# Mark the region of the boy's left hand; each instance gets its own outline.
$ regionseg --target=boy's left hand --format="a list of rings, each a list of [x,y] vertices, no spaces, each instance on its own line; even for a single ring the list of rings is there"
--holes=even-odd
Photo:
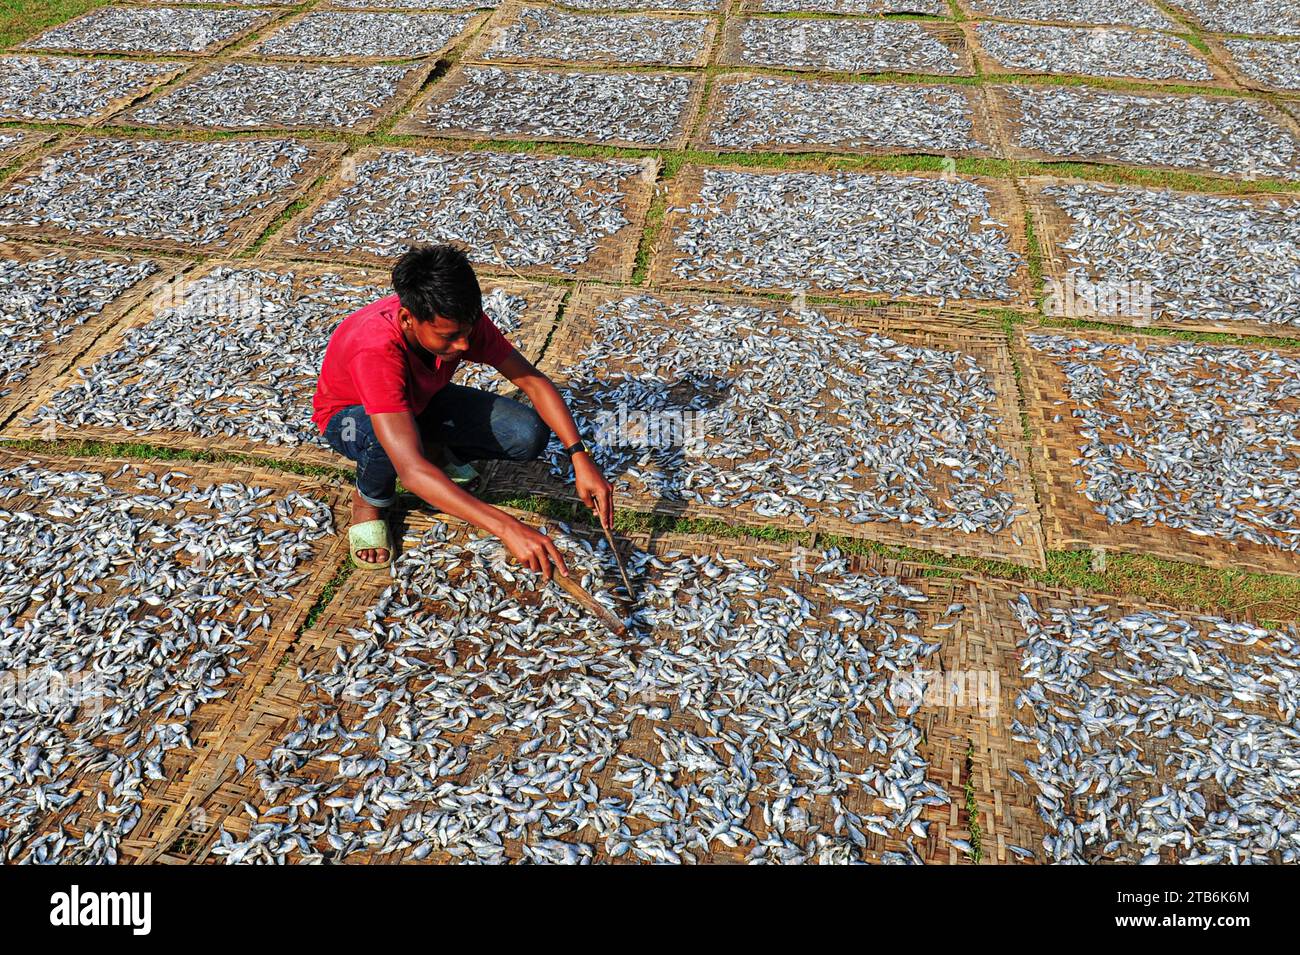
[[[586,452],[574,455],[573,462],[575,478],[575,486],[579,499],[594,511],[603,524],[613,526],[613,488]]]

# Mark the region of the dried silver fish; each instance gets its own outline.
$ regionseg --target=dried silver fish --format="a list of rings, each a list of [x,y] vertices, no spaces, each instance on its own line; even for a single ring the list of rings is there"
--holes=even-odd
[[[115,103],[140,95],[179,72],[182,67],[176,63],[70,57],[9,55],[0,58],[0,119],[50,122],[91,120],[104,116]]]
[[[739,30],[736,46],[737,62],[749,65],[785,68],[840,71],[853,73],[898,72],[955,75],[968,75],[972,72],[961,56],[936,36],[928,24],[914,21],[787,18],[747,18],[729,26],[728,30]]]
[[[1028,335],[1030,347],[1054,361],[1064,375],[1080,454],[1072,462],[1085,475],[1080,491],[1109,524],[1158,524],[1202,537],[1249,542],[1289,552],[1300,550],[1300,358],[1271,351],[1183,342],[1114,343],[1043,334]]]
[[[1007,86],[999,88],[1015,105],[1016,146],[1047,153],[1050,157],[1122,162],[1137,165],[1208,169],[1221,174],[1251,178],[1300,178],[1300,143],[1280,116],[1268,103],[1241,98],[1132,94],[1080,87]]]
[[[1147,0],[965,0],[974,13],[1013,20],[1076,23],[1086,25],[1121,25],[1156,29],[1179,30],[1179,26]]]
[[[1296,43],[1254,39],[1223,39],[1222,43],[1231,56],[1233,65],[1245,76],[1263,85],[1286,90],[1300,90],[1300,50]]]
[[[980,22],[975,27],[980,44],[990,57],[1009,72],[1030,72],[1181,81],[1185,82],[1212,81],[1215,77],[1209,66],[1185,39],[1161,33],[1143,33],[1117,28],[1080,28],[1059,26]]]
[[[1198,20],[1209,30],[1226,33],[1300,36],[1300,11],[1291,0],[1176,0],[1179,6]]]
[[[157,53],[190,54],[212,52],[254,27],[270,22],[274,11],[250,9],[204,9],[181,7],[99,7],[76,19],[46,31],[19,45],[17,49],[59,49],[89,52]]]
[[[992,148],[989,144],[974,138],[971,88],[905,84],[838,83],[769,77],[723,75],[714,81],[720,95],[717,111],[709,120],[708,145],[726,149],[816,147],[894,149],[905,151],[962,151]]]
[[[272,57],[297,57],[323,59],[354,58],[377,58],[394,59],[431,56],[440,53],[475,20],[472,13],[421,13],[313,11],[275,31],[251,49],[249,54]]]
[[[1008,225],[993,220],[986,188],[971,180],[834,172],[754,172],[704,168],[699,199],[687,207],[670,210],[687,214],[683,225],[672,238],[677,255],[670,267],[675,278],[695,283],[723,283],[754,289],[809,289],[1007,301],[1017,297],[1011,282],[1024,261],[1008,244]]]
[[[221,65],[218,69],[168,91],[163,97],[128,113],[124,119],[138,124],[228,128],[326,128],[355,129],[386,108],[398,93],[403,81],[420,67],[413,65],[372,65],[260,64],[239,62]]]
[[[419,129],[435,136],[443,130],[465,131],[489,138],[570,139],[648,146],[666,145],[679,136],[691,118],[687,113],[699,80],[684,74],[587,72],[477,66],[470,65],[443,81],[442,87],[451,89],[418,118]]]
[[[524,6],[480,55],[485,60],[511,61],[556,60],[574,63],[589,62],[622,65],[698,65],[707,53],[707,42],[712,21],[704,17],[574,14],[548,7]]]

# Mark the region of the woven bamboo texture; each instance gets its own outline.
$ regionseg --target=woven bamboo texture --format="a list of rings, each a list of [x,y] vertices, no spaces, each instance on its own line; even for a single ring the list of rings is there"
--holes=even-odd
[[[37,132],[23,129],[13,128],[2,131],[8,135],[17,134],[19,138],[16,142],[0,150],[0,167],[6,166],[25,156],[36,152],[53,141],[59,134],[52,132]]]
[[[1297,106],[1296,97],[1300,96],[1300,89],[1270,84],[1251,75],[1239,65],[1237,56],[1228,50],[1222,38],[1210,35],[1202,35],[1202,39],[1210,49],[1212,54],[1218,61],[1227,65],[1227,71],[1237,84],[1247,89],[1277,94],[1278,96],[1291,99],[1283,99],[1280,104],[1284,106]]]
[[[292,649],[292,656],[244,713],[244,718],[225,736],[226,750],[209,765],[232,764],[237,753],[243,755],[251,768],[254,759],[264,759],[296,727],[299,714],[334,705],[298,681],[298,672],[333,668],[338,648],[350,647],[356,639],[348,630],[366,626],[365,616],[391,581],[388,575],[355,573],[348,579],[317,620]],[[946,789],[952,801],[948,806],[927,807],[922,817],[931,823],[927,838],[913,841],[919,854],[928,862],[964,862],[947,839],[968,837],[964,824],[965,744],[954,744],[954,733],[964,727],[959,710],[952,707],[923,708],[913,719],[927,733],[920,754],[931,761],[928,779]],[[807,575],[797,581],[790,573],[792,551],[751,539],[720,541],[697,535],[620,535],[620,545],[658,554],[720,554],[740,560],[767,558],[778,565],[770,572],[774,587],[786,586],[814,602],[825,613],[836,607],[810,588]],[[215,829],[223,827],[236,838],[247,838],[252,819],[239,806],[244,800],[259,808],[266,805],[251,771],[239,779],[213,774],[209,782],[208,817],[221,820],[206,831],[187,833],[187,843],[195,847],[181,861],[206,861],[216,841]],[[908,586],[924,591],[931,601],[921,614],[937,617],[963,587],[961,583],[923,575],[918,566],[860,557],[852,569],[899,576]],[[511,758],[524,741],[510,733],[471,753],[469,768],[451,779],[471,780],[494,759]],[[618,753],[658,761],[660,742],[649,725],[642,725],[620,748]],[[294,775],[311,783],[338,781],[335,762],[311,760]],[[700,860],[712,863],[743,862],[749,847],[742,844],[737,850],[717,846]],[[349,854],[346,861],[363,864],[415,861],[397,853],[383,855],[362,850]],[[903,851],[902,842],[867,833],[866,857],[876,859],[883,850]],[[423,532],[436,519],[456,526],[455,519],[412,513],[405,516],[407,534]],[[612,757],[607,768],[591,777],[604,796],[619,789]],[[860,814],[872,812],[873,799],[859,790],[843,796],[845,808]],[[710,735],[707,726],[679,713],[669,723],[702,735]],[[746,826],[759,836],[767,830],[760,806],[751,806]],[[600,529],[571,525],[571,536],[594,542],[601,539]],[[347,702],[336,708],[345,722],[352,722],[363,709]],[[871,761],[864,753],[849,750],[843,758],[858,768]],[[595,862],[628,861],[627,857],[611,861],[599,839],[589,839],[596,847]],[[434,850],[424,862],[443,863],[456,861],[450,854]],[[419,805],[387,814],[387,823],[396,824]],[[475,723],[457,737],[467,745],[475,739]],[[528,524],[539,525],[537,516],[509,511]],[[834,819],[815,815],[812,820],[828,831]],[[522,846],[507,845],[507,858],[518,860]],[[364,741],[352,753],[367,753],[375,744]],[[604,641],[598,624],[592,623],[594,641]],[[673,640],[672,634],[656,634],[656,639]],[[453,540],[463,540],[464,528]]]
[[[210,242],[196,242],[178,239],[107,235],[72,227],[62,228],[47,224],[3,226],[4,232],[19,238],[49,241],[92,248],[120,248],[145,251],[196,253],[238,253],[254,243],[269,224],[309,186],[328,164],[342,156],[347,148],[345,144],[319,141],[301,142],[311,152],[293,178],[291,186],[269,200],[266,206],[250,214],[237,215],[227,220],[226,236]],[[43,157],[29,161],[4,187],[8,191],[20,190],[24,182],[39,179]],[[60,151],[70,151],[82,141],[78,139],[60,144]]]
[[[1023,68],[1004,65],[986,52],[980,42],[974,20],[959,24],[965,33],[980,73],[986,76],[1070,76],[1088,79],[1124,79],[1124,77],[1074,73],[1064,70]],[[1188,46],[1190,56],[1206,66],[1211,71],[1211,78],[1204,80],[1191,80],[1180,77],[1165,79],[1146,77],[1132,77],[1132,81],[1151,86],[1194,86],[1208,88],[1237,89],[1235,82],[1216,61],[1203,55],[1198,49]],[[1091,30],[1112,33],[1124,33],[1151,36],[1167,36],[1156,30],[1125,27],[1088,27],[1077,24],[1061,24],[1083,32]]]
[[[29,423],[40,407],[60,392],[78,383],[95,362],[120,350],[129,331],[149,324],[161,310],[157,299],[142,302],[57,380],[46,378],[35,383],[22,395],[26,407],[0,435],[10,439],[65,439],[119,441],[128,437],[179,450],[206,453],[238,454],[290,464],[351,469],[352,463],[322,444],[281,445],[226,435],[203,435],[193,431],[163,430],[128,430],[95,425],[70,425],[54,421]],[[529,304],[522,318],[520,331],[508,337],[527,358],[537,359],[553,325],[565,289],[559,287],[519,281],[483,281],[485,295],[498,288],[526,298]],[[292,273],[301,277],[335,273],[357,286],[388,285],[389,277],[381,272],[289,262],[280,263],[246,260],[209,261],[186,280],[198,281],[218,268],[251,268]],[[311,383],[300,395],[302,416],[306,418],[311,410]],[[165,290],[158,296],[164,299],[171,293]],[[337,318],[341,321],[347,314],[341,311]],[[286,416],[295,409],[283,408]],[[221,319],[215,316],[210,320],[219,324]]]
[[[533,57],[526,55],[499,54],[489,59],[484,55],[501,35],[513,26],[523,11],[530,8],[546,10],[553,13],[602,19],[633,17],[667,21],[683,19],[692,20],[709,19],[700,47],[700,52],[688,62],[673,61],[666,58],[637,61],[636,66],[659,66],[676,68],[703,67],[708,63],[717,29],[716,19],[708,14],[659,11],[628,11],[624,12],[580,11],[522,3],[506,3],[498,9],[486,27],[476,35],[464,51],[459,62],[498,66],[508,64],[542,66],[557,66],[592,65],[617,66],[628,65],[616,59],[588,59]]]
[[[1205,611],[1201,608],[1173,608],[1136,598],[969,576],[963,579],[968,588],[960,599],[966,607],[941,652],[944,671],[988,674],[987,684],[998,688],[996,714],[975,706],[952,712],[945,727],[956,741],[972,744],[971,770],[982,833],[984,861],[997,864],[1025,862],[1008,849],[1013,845],[1033,852],[1037,861],[1044,861],[1043,837],[1051,832],[1037,808],[1038,791],[1026,768],[1026,761],[1041,758],[1036,745],[1013,739],[1012,720],[1034,726],[1032,707],[1016,707],[1016,700],[1032,683],[1022,674],[1020,641],[1026,636],[1010,607],[1023,593],[1042,616],[1050,610],[1109,605],[1112,617],[1145,611],[1170,612],[1189,619]],[[1164,754],[1171,749],[1168,741],[1136,733],[1129,739],[1145,762],[1157,768],[1157,776],[1125,798],[1134,805],[1160,793],[1163,785],[1182,789],[1164,764]],[[1223,644],[1221,650],[1239,662],[1249,658],[1250,650]],[[1071,812],[1076,821],[1085,817],[1082,797],[1072,797]],[[1011,776],[1013,770],[1023,778],[1024,783]]]
[[[809,530],[855,538],[869,538],[900,546],[921,546],[946,554],[997,558],[1037,568],[1045,567],[1045,556],[1029,470],[1020,435],[1016,382],[1006,341],[1000,328],[958,323],[964,316],[959,312],[895,306],[860,310],[818,309],[836,322],[919,346],[962,351],[976,360],[998,396],[996,407],[990,410],[1003,420],[998,442],[1016,462],[1005,487],[1025,513],[999,534],[980,532],[968,534],[936,528],[871,521],[855,524],[825,512],[824,505],[809,505],[816,515],[811,525],[804,525],[797,515],[766,516],[755,513],[752,504],[720,507],[688,501],[665,501],[642,487],[630,487],[615,476],[617,505],[645,513],[716,519],[732,524],[775,527],[798,531]],[[618,290],[584,287],[568,302],[565,317],[547,349],[541,370],[563,387],[567,367],[580,358],[596,333],[598,307],[627,295],[646,294],[642,288]],[[572,485],[552,478],[544,461],[521,464],[500,463],[491,468],[493,494],[522,493],[578,501]],[[667,302],[724,302],[770,309],[777,307],[770,300],[674,293],[661,298]]]
[[[159,92],[122,115],[115,117],[115,123],[141,125],[153,128],[183,130],[224,130],[241,132],[255,130],[310,129],[336,130],[341,127],[318,124],[270,122],[254,125],[195,124],[166,121],[144,121],[137,116],[140,111],[163,103],[176,92],[192,86],[208,75],[232,65],[258,61],[223,59],[205,63],[186,76],[182,83]],[[437,62],[410,65],[409,71],[398,84],[391,96],[384,103],[370,103],[371,109],[366,117],[347,126],[346,131],[352,134],[364,134],[372,132],[385,120],[402,108],[413,94],[419,90]],[[291,68],[295,66],[350,66],[354,64],[318,63],[285,63],[265,64]]]
[[[260,61],[288,63],[292,62],[350,64],[357,65],[428,60],[434,64],[443,59],[469,36],[474,34],[490,16],[489,11],[473,14],[462,29],[452,36],[438,49],[416,55],[399,54],[390,56],[358,55],[323,56],[319,53],[299,54],[269,53],[261,49],[262,43],[271,36],[270,32],[254,45],[240,49],[236,55],[242,58],[255,58]],[[290,31],[300,22],[320,12],[366,14],[389,12],[413,16],[423,15],[444,16],[466,11],[430,10],[417,11],[408,9],[394,10],[369,9],[363,10],[318,9],[311,7],[291,16],[276,25],[275,33]]]
[[[1054,19],[1042,19],[1025,16],[1017,17],[1004,16],[981,10],[970,0],[955,0],[965,17],[970,20],[1040,24],[1076,28],[1084,26],[1093,25],[1100,27],[1134,29],[1123,24],[1087,24],[1073,21]],[[1156,6],[1153,2],[1150,6]]]
[[[754,174],[776,175],[799,171],[830,173],[825,170],[780,170],[769,172],[752,167],[717,165],[703,166],[687,164],[675,175],[670,184],[661,235],[652,252],[647,281],[652,287],[771,293],[780,289],[746,287],[736,281],[708,281],[678,277],[673,269],[680,262],[690,262],[696,255],[678,250],[676,239],[696,218],[689,210],[701,195],[705,172],[717,169]],[[961,176],[962,180],[975,182],[984,190],[989,202],[988,218],[1002,224],[1007,246],[1024,263],[1028,263],[1028,246],[1024,228],[1024,207],[1013,182],[981,177]],[[877,300],[885,298],[900,303],[936,306],[944,304],[939,297],[871,291],[846,290],[832,283],[817,282],[816,276],[807,275],[800,278],[809,282],[811,294],[824,294],[847,300]],[[1028,268],[1023,264],[1009,280],[1013,298],[1006,301],[972,298],[947,300],[962,307],[986,307],[1032,311],[1033,290]],[[904,174],[866,173],[884,178],[900,174],[909,178],[942,179],[943,173],[910,172]]]
[[[266,601],[266,611],[273,619],[269,630],[258,628],[242,652],[247,658],[238,677],[227,680],[226,697],[199,705],[188,719],[193,748],[179,747],[168,752],[163,763],[165,780],[144,780],[142,817],[128,838],[118,844],[119,860],[124,863],[156,861],[197,818],[208,783],[223,750],[229,749],[232,729],[244,717],[255,699],[259,698],[344,555],[343,538],[336,534],[326,537],[299,569],[307,577],[296,586],[293,598]],[[109,475],[125,464],[134,469],[121,478],[108,480],[109,486],[127,488],[130,474],[187,474],[184,484],[242,482],[273,490],[279,496],[296,491],[330,503],[336,528],[345,525],[346,512],[342,493],[335,487],[291,475],[225,463],[208,465],[189,462],[156,462],[71,458],[16,453],[0,448],[0,466],[10,467],[30,462],[58,470],[90,470]],[[71,813],[81,812],[80,824],[66,827],[77,835],[93,826],[100,813],[94,809],[96,792],[104,792],[113,801],[107,774],[88,773],[74,780],[70,788],[82,790],[84,796],[63,812],[47,814],[41,831],[51,831]],[[111,600],[117,586],[105,578],[106,597],[87,595],[88,602]],[[138,727],[147,735],[152,725],[148,716],[119,735]],[[25,497],[8,498],[6,508],[21,508]],[[202,516],[202,509],[190,508],[189,516]]]
[[[879,146],[855,142],[845,143],[785,143],[774,140],[743,147],[717,145],[709,137],[714,131],[726,128],[725,97],[730,88],[744,81],[766,78],[763,74],[737,72],[715,76],[706,107],[704,118],[692,138],[692,144],[696,149],[723,152],[746,152],[755,151],[800,153],[817,152],[858,155],[923,154],[959,157],[987,158],[998,153],[987,94],[978,86],[921,86],[959,93],[965,96],[970,108],[971,138],[987,147],[956,150],[924,146]],[[817,87],[835,85],[830,82],[789,80],[788,82]],[[867,83],[863,87],[887,84]]]
[[[524,277],[531,275],[586,279],[616,283],[630,280],[635,266],[636,255],[659,168],[659,160],[654,158],[619,160],[639,166],[639,170],[624,177],[619,186],[624,192],[623,214],[629,223],[614,234],[601,238],[591,256],[572,273],[547,265],[526,265],[519,268],[486,260],[467,249],[479,274]],[[342,194],[354,184],[344,171],[340,171],[302,212],[282,228],[259,254],[266,257],[303,259],[384,267],[390,267],[399,254],[379,255],[361,250],[322,252],[294,239],[300,229],[313,222],[326,203]],[[403,152],[381,147],[369,147],[359,151],[353,158],[358,165],[379,152]],[[436,235],[410,235],[408,242],[441,241]],[[441,150],[404,150],[408,152],[452,154]],[[594,187],[596,183],[587,182],[577,192]],[[364,199],[364,189],[357,189],[357,195]]]
[[[484,139],[535,142],[572,142],[643,149],[652,147],[673,150],[684,148],[688,130],[698,111],[703,85],[699,77],[677,71],[650,71],[636,75],[661,76],[667,75],[691,76],[691,91],[671,136],[659,143],[637,142],[616,138],[602,138],[597,136],[545,135],[474,129],[461,126],[436,125],[429,120],[431,111],[452,101],[465,86],[465,65],[457,65],[416,102],[406,116],[393,127],[392,133],[479,141]],[[611,71],[585,69],[565,69],[564,73],[581,72],[595,77]],[[500,66],[505,72],[517,72],[518,67]],[[479,67],[487,64],[472,64]]]
[[[1064,283],[1072,265],[1082,265],[1062,246],[1071,239],[1075,227],[1074,220],[1043,192],[1046,186],[1099,185],[1088,180],[1044,177],[1032,177],[1019,180],[1032,218],[1039,247],[1044,279]],[[1271,323],[1242,319],[1219,321],[1179,318],[1155,318],[1149,315],[1119,311],[1105,314],[1088,313],[1071,316],[1093,322],[1127,326],[1165,328],[1188,331],[1219,332],[1277,337],[1295,337],[1295,325],[1288,323]],[[1225,190],[1221,193],[1201,192],[1196,194],[1227,195],[1261,206],[1288,199],[1276,194],[1249,196],[1231,193]],[[1089,272],[1086,277],[1090,282],[1101,283],[1105,277]]]
[[[28,376],[0,400],[0,423],[4,423],[16,412],[23,407],[54,378],[64,372],[96,339],[160,285],[168,282],[190,267],[190,263],[156,256],[148,256],[158,267],[157,271],[138,282],[108,303],[97,315],[78,326],[60,341],[54,342],[47,335],[47,343],[41,350],[38,363],[26,371]],[[54,247],[25,244],[0,243],[0,257],[26,263],[56,255],[66,256],[76,261],[95,259],[126,263],[144,259],[108,253],[92,253]]]
[[[1150,170],[1164,170],[1180,173],[1197,173],[1210,177],[1239,180],[1245,178],[1242,174],[1225,173],[1204,165],[1186,166],[1150,162],[1136,163],[1118,159],[1102,151],[1072,150],[1053,152],[1020,146],[1023,123],[1023,113],[1015,99],[1007,93],[1007,87],[990,86],[983,88],[991,103],[991,115],[1006,158],[1039,163],[1072,162],[1105,163]],[[1266,104],[1261,104],[1272,121],[1287,135],[1300,140],[1300,124],[1291,116]],[[1197,97],[1204,99],[1204,94],[1193,94],[1161,92],[1160,97],[1182,100]],[[1221,133],[1225,139],[1230,138],[1232,131],[1226,130]],[[1098,129],[1102,135],[1115,131]],[[1017,89],[1034,88],[1021,86]]]
[[[1170,345],[1169,339],[1118,332],[1043,328],[1019,330],[1015,345],[1025,372],[1022,381],[1032,434],[1032,453],[1049,549],[1100,549],[1148,555],[1224,569],[1247,570],[1275,574],[1300,575],[1300,555],[1250,542],[1195,535],[1160,523],[1147,526],[1137,520],[1113,526],[1081,492],[1085,472],[1073,463],[1079,456],[1080,440],[1071,410],[1079,404],[1068,395],[1064,375],[1051,359],[1030,347],[1025,336],[1032,332],[1067,335],[1096,342],[1131,343],[1140,346]],[[1136,423],[1129,416],[1123,415],[1128,424]],[[1058,414],[1061,422],[1051,421]]]
[[[173,51],[152,51],[131,47],[109,48],[63,47],[45,47],[29,46],[25,43],[17,47],[11,48],[11,52],[44,52],[75,55],[125,54],[155,56],[180,56],[196,58],[206,58],[238,43],[259,32],[275,25],[286,14],[283,9],[266,8],[258,11],[268,15],[251,23],[243,29],[211,44],[200,51],[179,50]],[[96,19],[99,11],[104,7],[97,7],[48,29],[54,29],[69,26],[80,21]],[[130,8],[135,4],[127,3],[113,6]]]
[[[828,73],[837,72],[815,64],[758,64],[745,59],[743,33],[745,26],[752,18],[735,18],[727,20],[721,46],[715,62],[720,65],[743,68],[766,67],[803,72]],[[975,72],[970,43],[966,34],[957,24],[927,20],[918,21],[925,32],[945,46],[957,56],[960,62],[960,69],[955,74],[925,74],[941,76],[972,76]],[[877,73],[909,73],[913,71],[903,69],[880,68],[867,71],[851,71]],[[849,25],[871,21],[852,17],[843,17],[838,21]]]

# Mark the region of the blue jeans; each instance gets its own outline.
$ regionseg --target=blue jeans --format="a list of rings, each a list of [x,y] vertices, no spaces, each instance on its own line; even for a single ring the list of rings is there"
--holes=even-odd
[[[459,460],[532,460],[540,456],[550,437],[550,430],[534,410],[512,399],[476,389],[448,384],[437,393],[416,420],[427,453],[430,446],[442,446]],[[378,439],[370,419],[360,404],[341,410],[332,417],[323,436],[333,449],[356,463],[356,485],[361,499],[376,507],[388,507],[395,501],[397,472]]]

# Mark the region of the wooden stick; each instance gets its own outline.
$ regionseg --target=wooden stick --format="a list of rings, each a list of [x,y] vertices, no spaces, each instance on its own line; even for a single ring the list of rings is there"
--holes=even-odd
[[[613,555],[630,601],[635,603],[637,598],[631,583],[622,557],[616,545],[610,528],[606,522],[603,513],[598,513],[602,528]]]
[[[551,581],[558,585],[594,616],[598,618],[603,625],[617,636],[621,638],[626,636],[627,628],[615,615],[597,601],[576,581],[561,574],[557,568],[553,568]]]

